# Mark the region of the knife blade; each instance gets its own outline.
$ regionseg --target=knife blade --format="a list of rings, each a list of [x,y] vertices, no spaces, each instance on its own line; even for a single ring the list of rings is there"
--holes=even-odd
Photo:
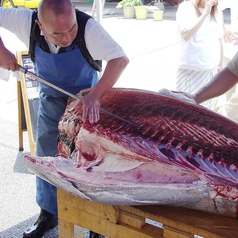
[[[16,66],[17,70],[25,74],[30,76],[36,80],[49,86],[69,96],[78,100],[82,100],[80,99],[82,98],[69,92],[51,83],[39,76],[34,73],[30,72],[27,68],[24,67],[19,64],[16,64]],[[139,128],[139,125],[136,124],[121,117],[117,115],[110,112],[109,111],[102,108],[99,109],[99,110],[104,113],[109,115],[117,119],[127,123],[131,125]]]

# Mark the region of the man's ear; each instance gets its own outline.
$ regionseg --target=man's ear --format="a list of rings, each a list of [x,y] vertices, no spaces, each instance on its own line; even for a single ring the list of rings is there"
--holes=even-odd
[[[37,20],[36,18],[35,23],[37,23],[41,31],[42,29],[42,25],[39,20]]]

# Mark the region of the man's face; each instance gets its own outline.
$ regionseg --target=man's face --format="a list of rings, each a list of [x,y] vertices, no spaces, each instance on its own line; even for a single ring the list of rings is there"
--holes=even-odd
[[[51,12],[49,12],[44,16],[40,19],[36,21],[47,40],[54,44],[58,46],[65,47],[71,45],[77,34],[78,28],[78,24],[77,24],[75,11],[72,9],[69,14],[60,15],[56,16]]]

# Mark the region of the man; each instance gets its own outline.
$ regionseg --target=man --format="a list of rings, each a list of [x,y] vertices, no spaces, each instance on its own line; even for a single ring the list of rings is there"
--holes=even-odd
[[[39,75],[54,84],[74,94],[86,88],[91,88],[89,94],[79,101],[78,106],[83,108],[83,113],[82,117],[85,122],[87,119],[92,123],[99,121],[99,115],[100,101],[107,91],[112,88],[129,62],[127,57],[122,49],[100,25],[95,20],[84,13],[75,10],[70,0],[42,0],[39,5],[38,9],[38,13],[28,9],[8,9],[0,8],[0,26],[12,32],[29,47],[29,53],[34,61]],[[55,90],[44,84],[40,84],[39,104],[36,149],[36,156],[55,156],[57,153],[57,146],[58,122],[65,109],[68,97],[59,91]],[[24,232],[23,238],[39,238],[43,236],[46,231],[57,225],[57,211],[56,188],[47,182],[37,177],[36,182],[37,189],[36,200],[41,209],[40,215],[35,224]],[[0,67],[14,71],[16,70],[16,57],[5,47],[3,42],[0,37]],[[96,69],[100,70],[100,60],[105,60],[107,64],[100,80],[98,82],[98,75]]]
[[[233,45],[235,37],[237,40],[236,32],[238,32],[238,14],[237,1],[235,0],[220,0],[218,5],[220,9],[221,10],[230,9],[230,20],[231,24],[223,26],[224,30],[223,41],[224,39],[224,50],[223,65],[226,66],[228,62],[232,59],[238,49],[238,45],[234,43]],[[229,90],[218,100],[218,104],[216,105],[216,109],[223,114],[231,119],[235,119],[232,107],[233,107],[234,100],[234,96],[238,99],[236,95],[237,93],[237,89],[236,84],[234,87]],[[227,103],[223,102],[226,101]],[[230,105],[228,104],[233,103]]]
[[[199,90],[193,95],[185,93],[184,94],[191,98],[197,103],[199,104],[207,100],[221,95],[226,92],[238,83],[238,52],[237,52],[232,59],[227,65],[227,66],[220,71],[210,82]],[[229,117],[234,120],[238,119],[237,107],[238,109],[238,95],[234,95],[226,104],[226,109],[231,115],[235,114],[234,118],[231,118],[231,116],[227,115]],[[236,40],[236,43],[238,38],[237,36],[235,40],[234,38],[234,43]]]

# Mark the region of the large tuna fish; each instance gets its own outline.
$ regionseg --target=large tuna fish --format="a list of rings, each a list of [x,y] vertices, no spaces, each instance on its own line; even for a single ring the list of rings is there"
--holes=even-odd
[[[81,112],[74,110],[77,100],[69,99],[67,108],[59,123],[59,153],[56,158],[48,157],[40,158],[28,156],[25,158],[26,166],[32,171],[39,176],[60,188],[76,196],[101,203],[121,205],[163,204],[190,208],[232,217],[237,217],[238,183],[238,125],[230,120],[200,106],[171,97],[152,92],[133,89],[113,89],[102,99],[101,107],[139,126],[134,126],[101,112],[99,123],[92,124],[81,122]]]

